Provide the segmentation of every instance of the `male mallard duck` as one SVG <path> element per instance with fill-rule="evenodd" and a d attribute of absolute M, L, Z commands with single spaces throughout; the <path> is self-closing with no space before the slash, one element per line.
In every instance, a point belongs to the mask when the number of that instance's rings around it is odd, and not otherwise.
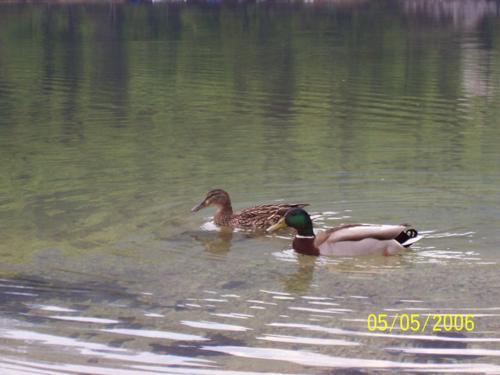
<path fill-rule="evenodd" d="M 309 204 L 270 204 L 260 205 L 244 209 L 237 213 L 233 213 L 230 197 L 227 192 L 221 189 L 215 189 L 208 192 L 206 196 L 200 204 L 192 208 L 191 212 L 196 212 L 203 208 L 213 205 L 217 206 L 218 209 L 214 217 L 214 223 L 219 226 L 224 226 L 243 229 L 258 230 L 264 230 L 270 226 L 277 223 L 289 209 L 299 207 L 307 206 Z"/>
<path fill-rule="evenodd" d="M 347 224 L 326 230 L 315 235 L 313 231 L 313 225 L 309 214 L 301 208 L 291 208 L 278 222 L 267 229 L 268 233 L 282 228 L 289 227 L 295 228 L 297 232 L 292 245 L 293 249 L 299 253 L 309 255 L 327 255 L 350 256 L 376 254 L 391 255 L 396 254 L 421 238 L 415 229 L 409 229 L 409 225 Z"/>

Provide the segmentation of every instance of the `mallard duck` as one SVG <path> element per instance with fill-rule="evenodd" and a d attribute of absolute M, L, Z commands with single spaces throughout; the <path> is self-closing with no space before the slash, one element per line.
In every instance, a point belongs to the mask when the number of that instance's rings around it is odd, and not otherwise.
<path fill-rule="evenodd" d="M 215 205 L 218 209 L 214 217 L 214 223 L 219 226 L 223 226 L 251 230 L 264 230 L 270 226 L 277 223 L 289 209 L 303 207 L 309 204 L 268 204 L 247 208 L 235 213 L 233 211 L 230 198 L 228 193 L 221 189 L 215 189 L 208 192 L 206 196 L 200 204 L 192 208 L 191 212 L 196 212 L 211 205 Z"/>
<path fill-rule="evenodd" d="M 291 208 L 278 222 L 267 229 L 269 233 L 287 227 L 292 227 L 298 231 L 293 241 L 293 249 L 299 253 L 309 255 L 329 255 L 344 256 L 371 255 L 378 254 L 386 256 L 396 254 L 420 239 L 416 230 L 409 228 L 407 224 L 395 225 L 361 224 L 348 224 L 340 226 L 315 234 L 313 230 L 313 223 L 308 213 L 300 208 Z"/>

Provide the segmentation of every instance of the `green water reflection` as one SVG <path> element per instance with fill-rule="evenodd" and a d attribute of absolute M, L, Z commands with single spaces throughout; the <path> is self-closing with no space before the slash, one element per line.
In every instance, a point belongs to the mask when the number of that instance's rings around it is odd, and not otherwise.
<path fill-rule="evenodd" d="M 68 306 L 89 315 L 147 326 L 143 312 L 165 314 L 159 328 L 184 331 L 179 322 L 199 320 L 200 312 L 186 308 L 184 299 L 199 298 L 205 291 L 242 296 L 232 312 L 255 313 L 242 300 L 262 297 L 262 290 L 275 290 L 288 295 L 345 296 L 341 307 L 352 309 L 357 321 L 332 320 L 335 327 L 356 326 L 367 313 L 400 306 L 403 298 L 419 300 L 434 308 L 455 307 L 497 308 L 500 199 L 500 22 L 498 2 L 492 1 L 335 1 L 327 3 L 199 3 L 38 5 L 1 4 L 0 13 L 0 273 L 11 276 L 40 278 L 43 289 L 51 277 L 70 291 L 41 294 L 35 302 Z M 214 186 L 229 190 L 235 208 L 280 200 L 310 202 L 312 211 L 326 212 L 316 225 L 320 229 L 342 222 L 411 222 L 428 236 L 413 250 L 400 257 L 331 260 L 296 257 L 289 249 L 291 240 L 243 233 L 218 233 L 200 228 L 213 212 L 190 214 L 190 209 Z M 277 299 L 261 321 L 247 322 L 254 330 L 236 339 L 253 348 L 258 336 L 281 315 L 307 320 Z M 357 357 L 412 360 L 423 357 L 389 354 L 381 343 L 370 338 L 364 348 L 332 354 Z M 243 368 L 303 373 L 313 371 L 295 364 L 285 369 L 268 365 L 261 359 Z M 498 319 L 491 317 L 480 324 L 485 335 L 498 331 Z M 71 336 L 71 324 L 64 321 L 46 330 Z M 5 299 L 4 307 L 13 314 L 22 310 L 16 300 Z M 85 285 L 90 296 L 83 302 L 72 288 Z M 241 369 L 226 354 L 225 367 Z M 106 302 L 121 303 L 127 314 Z M 164 351 L 182 350 L 174 345 Z"/>
<path fill-rule="evenodd" d="M 475 28 L 413 16 L 404 3 L 378 2 L 343 8 L 298 5 L 196 6 L 165 5 L 155 6 L 3 6 L 0 16 L 0 135 L 2 164 L 0 194 L 4 257 L 13 260 L 42 247 L 57 245 L 82 248 L 111 244 L 138 225 L 149 225 L 160 218 L 141 212 L 162 204 L 168 206 L 161 215 L 166 220 L 182 217 L 188 204 L 213 185 L 224 186 L 249 200 L 272 199 L 297 196 L 309 200 L 318 194 L 320 202 L 345 198 L 345 183 L 357 178 L 370 185 L 379 177 L 421 185 L 422 192 L 428 193 L 440 174 L 450 183 L 439 182 L 459 199 L 494 201 L 498 198 L 498 107 L 499 93 L 498 18 L 486 12 Z M 368 185 L 363 195 L 374 190 Z"/>

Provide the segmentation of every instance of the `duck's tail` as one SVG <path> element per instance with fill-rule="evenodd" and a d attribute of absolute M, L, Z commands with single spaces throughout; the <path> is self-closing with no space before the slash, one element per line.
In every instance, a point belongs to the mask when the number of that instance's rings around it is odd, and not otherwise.
<path fill-rule="evenodd" d="M 423 237 L 419 236 L 417 230 L 413 229 L 408 229 L 402 232 L 394 239 L 399 242 L 402 246 L 407 247 L 411 246 L 414 243 L 418 241 Z"/>

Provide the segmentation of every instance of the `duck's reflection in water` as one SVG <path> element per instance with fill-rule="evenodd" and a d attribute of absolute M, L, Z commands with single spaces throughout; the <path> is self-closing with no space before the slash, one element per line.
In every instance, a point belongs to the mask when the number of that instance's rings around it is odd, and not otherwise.
<path fill-rule="evenodd" d="M 209 231 L 192 234 L 192 238 L 201 243 L 205 250 L 211 254 L 222 255 L 227 254 L 231 249 L 234 233 L 233 229 L 229 228 L 221 228 L 220 231 L 215 232 Z"/>
<path fill-rule="evenodd" d="M 315 268 L 317 267 L 322 270 L 331 273 L 351 273 L 356 275 L 361 278 L 365 277 L 369 278 L 376 274 L 383 274 L 392 269 L 408 268 L 413 266 L 413 263 L 402 256 L 394 256 L 390 257 L 380 256 L 358 257 L 320 257 L 296 254 L 296 268 L 294 272 L 283 277 L 283 284 L 286 291 L 292 293 L 303 293 L 309 291 L 314 277 Z"/>
<path fill-rule="evenodd" d="M 391 256 L 368 256 L 346 257 L 321 257 L 321 267 L 332 273 L 351 273 L 356 274 L 361 277 L 363 275 L 369 276 L 375 274 L 385 274 L 392 269 L 404 269 L 413 267 L 414 263 L 411 256 L 404 256 L 407 254 L 411 254 L 411 250 L 404 253 Z"/>
<path fill-rule="evenodd" d="M 283 280 L 284 290 L 290 293 L 304 293 L 309 291 L 313 278 L 317 257 L 304 255 L 297 255 L 297 264 L 295 272 L 285 276 Z"/>

